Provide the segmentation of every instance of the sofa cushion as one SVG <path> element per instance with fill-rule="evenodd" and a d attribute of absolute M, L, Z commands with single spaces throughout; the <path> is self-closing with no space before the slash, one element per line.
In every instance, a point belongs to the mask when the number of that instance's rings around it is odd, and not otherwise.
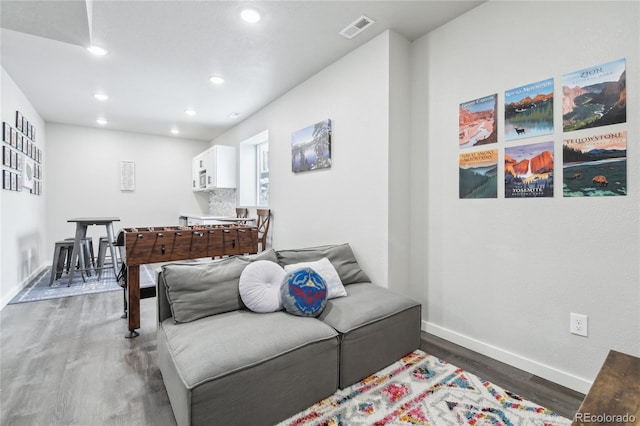
<path fill-rule="evenodd" d="M 327 288 L 324 280 L 315 270 L 308 268 L 301 268 L 286 274 L 280 288 L 282 304 L 288 313 L 298 316 L 307 316 L 316 317 L 321 313 L 325 306 L 327 301 Z"/>
<path fill-rule="evenodd" d="M 344 334 L 361 327 L 384 319 L 419 305 L 419 303 L 407 297 L 371 283 L 358 283 L 350 286 L 348 297 L 329 300 L 323 312 L 318 318 L 338 331 Z"/>
<path fill-rule="evenodd" d="M 246 307 L 254 312 L 261 313 L 275 312 L 283 308 L 281 301 L 280 291 L 280 287 L 286 274 L 285 270 L 279 264 L 265 260 L 258 260 L 248 265 L 241 274 L 239 282 L 239 292 L 242 300 Z"/>
<path fill-rule="evenodd" d="M 369 278 L 366 274 L 360 267 L 349 244 L 345 243 L 340 245 L 331 245 L 289 250 L 280 250 L 276 252 L 278 258 L 278 262 L 283 266 L 302 262 L 315 261 L 325 257 L 331 262 L 337 271 L 341 280 L 344 285 L 361 282 L 370 282 Z"/>
<path fill-rule="evenodd" d="M 230 257 L 210 262 L 202 263 L 177 263 L 167 264 L 162 267 L 167 297 L 175 322 L 183 323 L 193 321 L 208 316 L 239 309 L 244 307 L 239 294 L 238 285 L 241 273 L 250 262 L 238 257 Z"/>
<path fill-rule="evenodd" d="M 341 280 L 333 264 L 326 257 L 316 261 L 307 262 L 285 265 L 284 270 L 287 272 L 291 272 L 303 268 L 310 268 L 317 272 L 324 280 L 327 286 L 328 294 L 327 299 L 346 296 L 347 293 Z"/>
<path fill-rule="evenodd" d="M 256 254 L 248 255 L 241 256 L 241 260 L 242 259 L 250 261 L 266 260 L 271 261 L 277 263 L 278 261 L 277 257 L 276 252 L 273 248 L 271 248 Z"/>
<path fill-rule="evenodd" d="M 268 313 L 259 315 L 244 309 L 220 314 L 184 324 L 177 324 L 169 319 L 162 322 L 161 327 L 165 334 L 170 355 L 178 369 L 178 374 L 188 389 L 192 389 L 199 385 L 252 367 L 313 343 L 336 338 L 338 332 L 317 319 L 296 317 L 283 312 Z"/>

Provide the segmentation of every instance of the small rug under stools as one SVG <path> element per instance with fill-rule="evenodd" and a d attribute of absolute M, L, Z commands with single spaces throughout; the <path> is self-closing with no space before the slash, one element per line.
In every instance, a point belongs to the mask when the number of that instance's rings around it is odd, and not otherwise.
<path fill-rule="evenodd" d="M 443 425 L 525 425 L 537 426 L 570 425 L 571 421 L 480 378 L 437 358 L 417 350 L 390 366 L 354 385 L 338 392 L 304 411 L 279 424 L 280 426 L 315 425 L 337 426 L 428 425 L 438 426 Z"/>
<path fill-rule="evenodd" d="M 64 274 L 49 287 L 51 267 L 48 267 L 39 274 L 8 303 L 12 304 L 30 302 L 65 297 L 122 290 L 112 270 L 106 270 L 99 281 L 96 275 L 86 276 L 84 282 L 80 273 L 76 272 L 72 283 L 68 287 L 68 275 Z M 148 287 L 155 287 L 156 283 L 155 271 L 151 265 L 142 265 L 140 268 L 140 284 L 141 290 Z"/>

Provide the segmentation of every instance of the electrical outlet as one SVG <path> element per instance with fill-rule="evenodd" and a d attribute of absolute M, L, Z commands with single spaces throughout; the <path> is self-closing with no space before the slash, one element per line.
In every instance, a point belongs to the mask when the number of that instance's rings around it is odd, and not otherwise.
<path fill-rule="evenodd" d="M 578 335 L 588 337 L 588 316 L 580 314 L 574 313 L 570 313 L 570 333 Z"/>

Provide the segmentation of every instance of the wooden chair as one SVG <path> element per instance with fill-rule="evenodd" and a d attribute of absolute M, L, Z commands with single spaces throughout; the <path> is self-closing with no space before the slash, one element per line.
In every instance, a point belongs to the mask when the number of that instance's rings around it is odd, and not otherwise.
<path fill-rule="evenodd" d="M 271 215 L 270 209 L 257 209 L 257 219 L 258 241 L 261 246 L 259 251 L 263 251 L 266 249 L 268 233 L 270 225 Z"/>
<path fill-rule="evenodd" d="M 239 218 L 248 218 L 248 209 L 246 208 L 236 208 L 236 217 Z M 239 221 L 236 223 L 241 224 L 246 224 L 246 221 Z"/>

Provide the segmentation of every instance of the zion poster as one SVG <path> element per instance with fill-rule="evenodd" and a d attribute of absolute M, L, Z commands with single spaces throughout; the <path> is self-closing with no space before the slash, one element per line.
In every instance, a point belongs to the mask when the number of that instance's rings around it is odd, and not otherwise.
<path fill-rule="evenodd" d="M 497 143 L 497 94 L 493 94 L 479 99 L 460 104 L 459 111 L 459 148 L 465 148 L 493 143 Z"/>
<path fill-rule="evenodd" d="M 580 70 L 563 76 L 563 130 L 567 132 L 581 129 L 598 127 L 626 122 L 626 83 L 625 58 L 611 62 Z"/>
<path fill-rule="evenodd" d="M 459 155 L 459 199 L 485 198 L 497 198 L 497 173 L 498 149 L 484 151 L 463 153 Z"/>
<path fill-rule="evenodd" d="M 553 112 L 554 80 L 551 78 L 546 80 L 505 91 L 505 139 L 510 140 L 534 137 L 553 133 Z"/>
<path fill-rule="evenodd" d="M 627 195 L 627 163 L 626 159 L 627 137 L 627 131 L 614 131 L 606 133 L 590 135 L 563 140 L 563 172 L 564 182 L 563 193 L 565 197 L 600 196 Z"/>
<path fill-rule="evenodd" d="M 504 166 L 505 170 L 505 198 L 530 198 L 553 197 L 554 193 L 554 146 L 553 141 L 505 148 Z"/>

